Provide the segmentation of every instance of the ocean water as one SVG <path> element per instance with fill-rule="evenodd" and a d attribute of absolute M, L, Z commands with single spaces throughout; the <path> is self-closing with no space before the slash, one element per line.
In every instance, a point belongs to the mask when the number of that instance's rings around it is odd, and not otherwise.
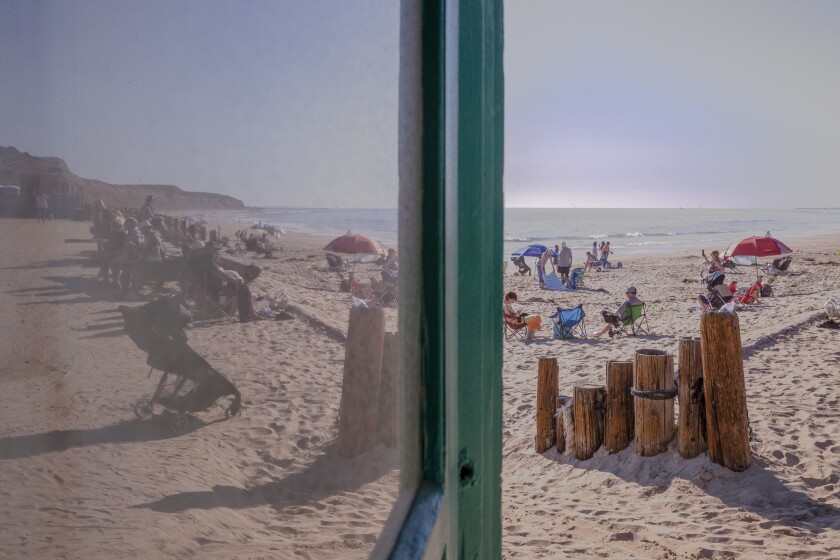
<path fill-rule="evenodd" d="M 564 240 L 580 257 L 596 241 L 609 240 L 618 260 L 622 254 L 641 253 L 674 253 L 702 248 L 723 250 L 731 243 L 752 235 L 764 235 L 767 231 L 795 248 L 795 240 L 820 235 L 837 234 L 840 248 L 840 209 L 795 209 L 789 210 L 745 209 L 505 209 L 504 248 L 505 256 L 531 243 L 553 246 Z M 395 245 L 397 241 L 397 211 L 393 209 L 325 209 L 264 208 L 230 212 L 213 212 L 207 219 L 249 226 L 259 221 L 279 225 L 289 232 L 335 236 L 351 231 L 378 239 L 387 245 Z"/>

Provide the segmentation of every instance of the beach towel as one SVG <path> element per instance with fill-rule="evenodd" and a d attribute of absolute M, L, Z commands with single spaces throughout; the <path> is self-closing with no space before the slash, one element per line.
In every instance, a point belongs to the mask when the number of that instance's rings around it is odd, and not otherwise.
<path fill-rule="evenodd" d="M 570 289 L 565 286 L 562 281 L 557 275 L 556 272 L 552 271 L 544 276 L 544 280 L 546 289 L 550 290 L 559 291 L 569 291 Z"/>

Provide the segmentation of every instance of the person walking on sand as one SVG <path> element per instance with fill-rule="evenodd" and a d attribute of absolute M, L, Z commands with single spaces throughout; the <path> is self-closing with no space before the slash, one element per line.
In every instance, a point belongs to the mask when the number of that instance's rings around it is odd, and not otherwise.
<path fill-rule="evenodd" d="M 503 308 L 505 321 L 513 325 L 526 325 L 527 331 L 526 340 L 532 340 L 535 332 L 541 328 L 541 317 L 538 315 L 527 315 L 522 312 L 518 312 L 512 305 L 517 302 L 517 294 L 514 292 L 509 292 L 505 295 Z"/>
<path fill-rule="evenodd" d="M 631 286 L 626 291 L 627 300 L 619 306 L 615 313 L 611 313 L 605 309 L 601 313 L 606 324 L 603 329 L 593 336 L 600 337 L 609 331 L 614 327 L 618 327 L 620 322 L 628 318 L 629 308 L 631 306 L 642 304 L 642 300 L 637 298 L 637 291 L 635 287 Z"/>
<path fill-rule="evenodd" d="M 46 222 L 49 206 L 48 201 L 48 197 L 43 191 L 39 191 L 35 197 L 36 213 L 37 219 L 39 223 L 44 223 Z"/>

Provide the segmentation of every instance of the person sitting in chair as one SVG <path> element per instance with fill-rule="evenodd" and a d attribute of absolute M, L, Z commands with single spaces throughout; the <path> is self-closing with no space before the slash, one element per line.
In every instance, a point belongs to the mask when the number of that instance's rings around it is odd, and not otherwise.
<path fill-rule="evenodd" d="M 253 295 L 250 287 L 251 282 L 259 276 L 260 270 L 256 265 L 248 265 L 243 272 L 243 282 L 237 282 L 238 286 L 236 293 L 238 308 L 239 321 L 244 323 L 265 318 L 260 315 L 255 307 Z"/>
<path fill-rule="evenodd" d="M 643 304 L 642 300 L 637 298 L 637 292 L 636 288 L 631 286 L 626 291 L 627 300 L 619 306 L 615 313 L 611 313 L 606 310 L 602 310 L 602 316 L 606 324 L 603 329 L 594 335 L 596 337 L 601 337 L 613 328 L 618 326 L 629 317 L 629 306 Z"/>
<path fill-rule="evenodd" d="M 515 327 L 525 325 L 527 329 L 526 341 L 533 339 L 533 333 L 540 329 L 541 325 L 541 317 L 538 315 L 526 315 L 525 313 L 517 312 L 513 306 L 517 301 L 517 296 L 515 292 L 510 292 L 505 295 L 503 308 L 505 321 Z"/>

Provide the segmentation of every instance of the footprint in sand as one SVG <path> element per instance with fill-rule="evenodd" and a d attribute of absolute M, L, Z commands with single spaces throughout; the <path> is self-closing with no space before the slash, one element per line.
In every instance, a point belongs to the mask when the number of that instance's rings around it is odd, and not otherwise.
<path fill-rule="evenodd" d="M 785 457 L 787 466 L 794 466 L 799 464 L 800 463 L 800 459 L 795 455 L 791 453 L 785 453 Z"/>

